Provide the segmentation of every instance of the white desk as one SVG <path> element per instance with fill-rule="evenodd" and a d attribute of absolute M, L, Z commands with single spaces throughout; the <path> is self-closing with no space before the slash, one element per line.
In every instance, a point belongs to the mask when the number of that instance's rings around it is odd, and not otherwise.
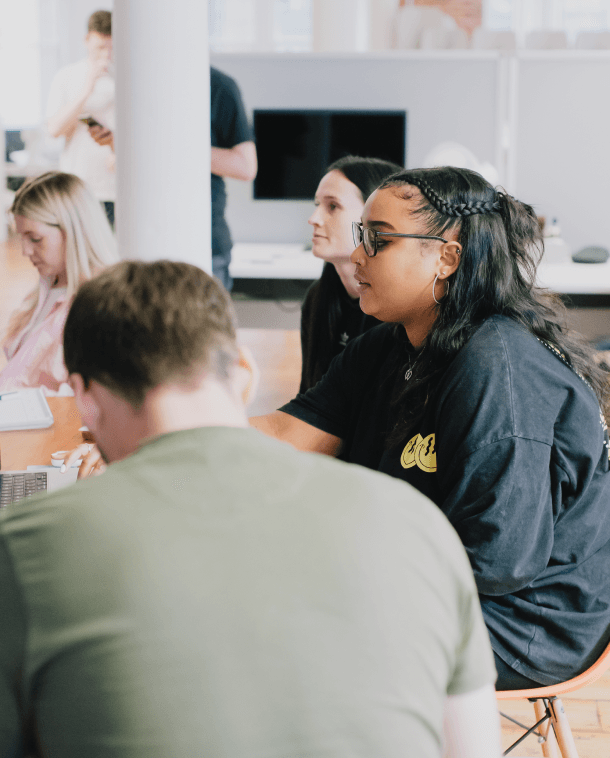
<path fill-rule="evenodd" d="M 566 263 L 540 264 L 538 271 L 538 284 L 560 294 L 597 295 L 610 295 L 610 260 L 605 263 L 590 264 L 570 262 Z"/>
<path fill-rule="evenodd" d="M 237 243 L 233 246 L 230 272 L 233 278 L 256 279 L 298 279 L 315 280 L 321 275 L 323 262 L 312 254 L 311 250 L 305 250 L 302 244 L 254 243 Z M 560 294 L 610 295 L 610 260 L 604 264 L 564 263 L 541 263 L 538 270 L 538 284 Z"/>
<path fill-rule="evenodd" d="M 232 278 L 257 279 L 292 279 L 315 280 L 322 274 L 323 261 L 313 256 L 311 250 L 305 250 L 303 244 L 253 243 L 235 243 L 232 250 L 232 258 L 229 270 Z"/>

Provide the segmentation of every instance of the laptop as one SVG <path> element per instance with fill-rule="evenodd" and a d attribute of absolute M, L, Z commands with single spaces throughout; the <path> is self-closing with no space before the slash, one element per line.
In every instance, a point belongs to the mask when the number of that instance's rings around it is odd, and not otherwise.
<path fill-rule="evenodd" d="M 0 508 L 40 493 L 53 491 L 74 483 L 77 479 L 78 469 L 72 468 L 62 474 L 57 468 L 49 467 L 37 467 L 37 470 L 11 471 L 0 472 Z"/>

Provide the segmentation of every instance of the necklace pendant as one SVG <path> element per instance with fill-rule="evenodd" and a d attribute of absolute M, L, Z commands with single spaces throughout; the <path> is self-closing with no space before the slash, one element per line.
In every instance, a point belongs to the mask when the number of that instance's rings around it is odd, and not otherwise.
<path fill-rule="evenodd" d="M 411 377 L 413 372 L 411 368 L 410 368 L 406 371 L 405 376 L 405 380 L 408 381 Z"/>

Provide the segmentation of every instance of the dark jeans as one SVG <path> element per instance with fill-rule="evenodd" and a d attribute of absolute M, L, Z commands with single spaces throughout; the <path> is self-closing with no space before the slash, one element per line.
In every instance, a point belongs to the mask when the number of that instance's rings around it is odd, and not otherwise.
<path fill-rule="evenodd" d="M 530 689 L 545 686 L 526 677 L 516 671 L 507 664 L 494 652 L 495 663 L 498 674 L 498 678 L 495 686 L 497 691 L 508 690 Z"/>

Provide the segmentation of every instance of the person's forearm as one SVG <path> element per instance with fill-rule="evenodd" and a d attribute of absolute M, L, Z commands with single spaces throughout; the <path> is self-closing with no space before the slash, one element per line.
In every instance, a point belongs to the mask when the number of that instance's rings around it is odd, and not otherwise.
<path fill-rule="evenodd" d="M 211 147 L 211 172 L 219 176 L 238 179 L 244 181 L 251 181 L 255 178 L 257 171 L 257 165 L 256 150 L 253 142 L 247 142 L 228 148 Z"/>
<path fill-rule="evenodd" d="M 341 439 L 323 431 L 282 411 L 275 411 L 262 416 L 250 417 L 249 421 L 250 425 L 267 435 L 288 443 L 300 450 L 307 452 L 314 452 L 335 457 L 340 453 L 342 443 Z"/>
<path fill-rule="evenodd" d="M 84 96 L 60 109 L 59 111 L 47 120 L 47 128 L 49 133 L 52 137 L 71 136 L 77 124 L 79 116 L 82 114 L 87 95 Z"/>
<path fill-rule="evenodd" d="M 269 436 L 274 437 L 277 439 L 284 440 L 287 433 L 287 419 L 283 419 L 286 414 L 276 411 L 267 414 L 248 418 L 250 425 Z"/>

